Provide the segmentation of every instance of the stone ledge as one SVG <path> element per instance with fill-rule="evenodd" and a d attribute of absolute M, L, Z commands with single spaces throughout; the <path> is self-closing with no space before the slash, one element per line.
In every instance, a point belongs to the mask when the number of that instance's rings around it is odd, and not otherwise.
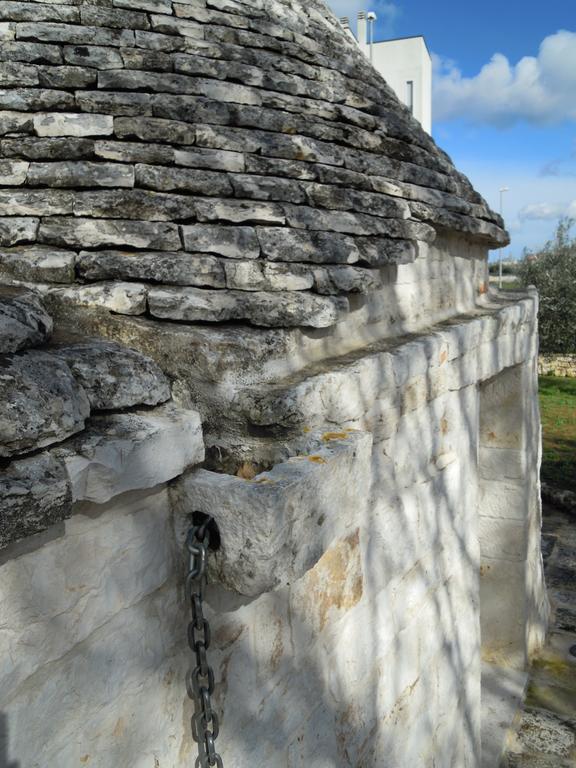
<path fill-rule="evenodd" d="M 249 480 L 199 469 L 191 472 L 174 485 L 171 490 L 173 503 L 183 525 L 194 510 L 212 515 L 218 524 L 221 536 L 221 547 L 214 559 L 215 579 L 242 595 L 256 596 L 296 581 L 314 565 L 324 553 L 335 536 L 343 534 L 358 523 L 368 496 L 372 436 L 364 432 L 345 431 L 337 433 L 316 433 L 309 436 L 302 448 L 302 453 Z M 324 530 L 323 525 L 328 517 L 331 523 Z"/>
<path fill-rule="evenodd" d="M 89 429 L 58 447 L 35 456 L 13 461 L 0 474 L 0 495 L 2 499 L 2 511 L 0 519 L 0 548 L 42 531 L 72 515 L 74 502 L 90 502 L 101 504 L 128 491 L 149 489 L 169 481 L 204 459 L 204 447 L 200 418 L 197 412 L 166 405 L 152 410 L 92 417 Z"/>

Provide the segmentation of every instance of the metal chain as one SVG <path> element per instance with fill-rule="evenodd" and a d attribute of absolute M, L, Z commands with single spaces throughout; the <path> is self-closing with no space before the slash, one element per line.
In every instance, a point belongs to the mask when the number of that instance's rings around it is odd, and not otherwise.
<path fill-rule="evenodd" d="M 210 626 L 203 613 L 204 590 L 206 582 L 207 551 L 209 544 L 208 526 L 213 520 L 209 517 L 200 525 L 193 526 L 188 533 L 186 544 L 189 554 L 189 564 L 186 582 L 186 597 L 190 601 L 192 618 L 188 628 L 188 644 L 195 655 L 192 669 L 188 672 L 186 682 L 188 695 L 195 703 L 195 713 L 191 721 L 192 736 L 198 747 L 198 756 L 195 763 L 195 768 L 223 768 L 223 762 L 215 747 L 215 741 L 219 733 L 219 720 L 212 708 L 211 697 L 214 692 L 214 673 L 207 660 L 207 653 L 211 639 Z"/>

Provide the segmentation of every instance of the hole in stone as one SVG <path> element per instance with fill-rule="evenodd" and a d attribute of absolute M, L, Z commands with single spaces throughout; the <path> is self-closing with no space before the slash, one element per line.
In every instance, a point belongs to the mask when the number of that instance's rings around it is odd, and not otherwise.
<path fill-rule="evenodd" d="M 209 550 L 214 551 L 219 551 L 221 544 L 221 539 L 219 529 L 216 521 L 212 518 L 208 524 L 207 528 L 207 532 L 209 539 Z M 203 525 L 209 517 L 209 516 L 204 513 L 198 511 L 192 512 L 192 525 L 197 526 Z"/>
<path fill-rule="evenodd" d="M 569 653 L 574 657 L 576 657 L 576 645 L 574 645 L 569 649 Z"/>

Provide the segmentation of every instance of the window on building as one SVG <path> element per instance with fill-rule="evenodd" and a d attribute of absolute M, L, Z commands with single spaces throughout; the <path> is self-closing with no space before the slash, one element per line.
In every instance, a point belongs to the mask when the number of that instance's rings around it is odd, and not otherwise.
<path fill-rule="evenodd" d="M 414 114 L 414 81 L 407 81 L 406 86 L 407 84 L 406 99 L 406 104 L 412 114 Z"/>

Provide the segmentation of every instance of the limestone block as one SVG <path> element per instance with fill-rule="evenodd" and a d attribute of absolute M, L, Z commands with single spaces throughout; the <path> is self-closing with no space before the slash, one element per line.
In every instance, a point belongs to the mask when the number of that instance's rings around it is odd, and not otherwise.
<path fill-rule="evenodd" d="M 33 128 L 33 116 L 25 112 L 21 112 L 5 109 L 0 110 L 0 135 L 16 133 L 31 133 Z"/>
<path fill-rule="evenodd" d="M 70 479 L 73 500 L 94 502 L 100 504 L 130 490 L 152 488 L 179 476 L 188 468 L 202 462 L 204 458 L 204 445 L 200 418 L 197 412 L 179 409 L 170 405 L 150 411 L 134 411 L 130 413 L 96 416 L 92 418 L 90 428 L 77 439 L 58 450 L 57 455 L 64 463 Z"/>
<path fill-rule="evenodd" d="M 60 442 L 82 429 L 90 411 L 87 395 L 76 381 L 67 365 L 53 355 L 34 350 L 24 352 L 17 356 L 0 359 L 0 401 L 2 405 L 0 412 L 0 456 L 9 457 Z"/>
<path fill-rule="evenodd" d="M 244 171 L 245 165 L 245 157 L 242 153 L 234 152 L 228 152 L 224 150 L 197 149 L 193 150 L 175 150 L 174 154 L 175 164 L 198 168 L 220 170 L 236 173 Z"/>
<path fill-rule="evenodd" d="M 198 220 L 202 222 L 211 222 L 222 221 L 234 224 L 247 224 L 282 225 L 286 223 L 286 217 L 281 206 L 273 203 L 237 201 L 231 200 L 203 201 L 199 199 L 195 202 Z"/>
<path fill-rule="evenodd" d="M 0 470 L 0 495 L 2 499 L 2 513 L 0 517 L 0 550 L 10 543 L 20 540 L 46 529 L 70 516 L 72 507 L 71 492 L 67 474 L 63 463 L 46 452 L 28 459 L 12 461 L 5 469 Z"/>
<path fill-rule="evenodd" d="M 257 227 L 257 235 L 263 255 L 271 261 L 288 261 L 323 263 L 338 263 L 351 264 L 357 262 L 360 256 L 355 240 L 347 236 L 317 232 L 309 232 L 273 227 Z"/>
<path fill-rule="evenodd" d="M 231 194 L 232 188 L 225 174 L 212 171 L 168 168 L 138 164 L 136 168 L 136 181 L 137 185 L 147 188 L 163 191 L 182 191 L 195 194 L 214 196 Z"/>
<path fill-rule="evenodd" d="M 24 158 L 31 160 L 61 160 L 84 159 L 93 157 L 94 145 L 90 139 L 63 137 L 47 138 L 41 139 L 36 137 L 32 138 L 21 137 L 17 139 L 4 139 L 0 145 L 0 150 L 5 157 Z"/>
<path fill-rule="evenodd" d="M 336 323 L 347 307 L 346 298 L 322 297 L 302 292 L 295 293 L 278 292 L 274 293 L 233 291 L 213 291 L 194 288 L 176 288 L 160 287 L 150 289 L 148 298 L 150 311 L 153 316 L 164 319 L 180 320 L 190 322 L 221 322 L 244 319 L 258 325 L 273 327 L 309 326 L 316 328 L 330 327 Z"/>
<path fill-rule="evenodd" d="M 67 45 L 62 47 L 62 54 L 65 60 L 68 64 L 99 69 L 115 69 L 122 68 L 123 64 L 123 60 L 121 54 L 115 49 L 107 47 L 91 45 Z"/>
<path fill-rule="evenodd" d="M 76 256 L 75 252 L 37 246 L 22 246 L 8 249 L 0 249 L 0 276 L 6 278 L 26 281 L 37 280 L 41 282 L 68 283 L 74 282 L 75 276 L 74 268 Z"/>
<path fill-rule="evenodd" d="M 147 290 L 145 286 L 140 284 L 127 282 L 104 282 L 92 285 L 57 287 L 47 284 L 36 284 L 35 288 L 42 294 L 50 305 L 65 306 L 70 304 L 85 307 L 91 307 L 104 308 L 112 312 L 124 315 L 142 315 L 146 310 L 146 302 Z"/>
<path fill-rule="evenodd" d="M 170 165 L 174 162 L 174 150 L 170 147 L 160 144 L 110 141 L 96 141 L 94 147 L 94 152 L 97 157 L 117 162 L 128 163 L 156 163 Z"/>
<path fill-rule="evenodd" d="M 365 238 L 357 238 L 356 243 L 361 255 L 361 258 L 374 266 L 385 266 L 389 264 L 408 264 L 414 262 L 417 256 L 416 243 L 412 241 L 395 239 L 372 237 Z"/>
<path fill-rule="evenodd" d="M 85 248 L 124 246 L 130 246 L 135 248 L 165 250 L 171 251 L 180 249 L 180 240 L 177 225 L 152 222 L 117 220 L 105 220 L 82 218 L 53 217 L 42 221 L 37 238 L 42 242 L 57 245 Z"/>
<path fill-rule="evenodd" d="M 36 66 L 17 62 L 0 62 L 0 86 L 37 86 L 39 83 L 38 74 Z"/>
<path fill-rule="evenodd" d="M 33 186 L 66 187 L 76 188 L 81 187 L 126 187 L 130 188 L 134 186 L 134 170 L 132 166 L 115 163 L 78 161 L 72 162 L 31 163 L 28 173 L 28 183 Z"/>
<path fill-rule="evenodd" d="M 0 184 L 7 186 L 18 186 L 24 184 L 28 172 L 29 164 L 28 162 L 15 160 L 0 160 Z"/>
<path fill-rule="evenodd" d="M 124 46 L 130 47 L 134 45 L 134 32 L 130 30 L 118 30 L 68 24 L 22 22 L 16 24 L 16 35 L 17 39 L 25 40 L 30 39 L 45 42 L 65 43 L 79 45 L 99 45 L 119 47 Z"/>
<path fill-rule="evenodd" d="M 196 140 L 195 126 L 173 120 L 153 117 L 146 118 L 136 117 L 115 117 L 114 122 L 114 133 L 119 138 L 137 138 L 143 141 L 150 141 L 167 142 L 181 144 L 194 144 Z"/>
<path fill-rule="evenodd" d="M 314 267 L 313 271 L 315 287 L 319 294 L 358 293 L 368 293 L 383 285 L 378 270 L 371 270 L 344 265 L 341 266 Z"/>
<path fill-rule="evenodd" d="M 57 67 L 43 68 L 39 72 L 39 77 L 40 83 L 43 87 L 54 88 L 85 88 L 94 85 L 97 80 L 97 74 L 92 70 L 83 67 L 67 66 L 61 66 Z"/>
<path fill-rule="evenodd" d="M 186 250 L 193 252 L 213 253 L 234 259 L 257 259 L 260 255 L 260 246 L 254 228 L 245 226 L 221 226 L 203 225 L 182 226 L 183 238 Z"/>
<path fill-rule="evenodd" d="M 113 119 L 110 115 L 88 114 L 67 114 L 52 113 L 34 115 L 34 129 L 37 135 L 41 137 L 68 136 L 75 137 L 98 136 L 105 136 L 113 134 Z"/>
<path fill-rule="evenodd" d="M 58 347 L 53 353 L 66 362 L 78 382 L 85 391 L 90 402 L 91 410 L 118 410 L 138 405 L 157 405 L 170 399 L 170 383 L 157 365 L 151 360 L 138 352 L 113 342 L 91 341 Z"/>
<path fill-rule="evenodd" d="M 36 296 L 29 294 L 12 296 L 0 294 L 0 354 L 12 353 L 30 347 L 37 346 L 46 342 L 52 333 L 53 325 L 52 319 Z M 4 258 L 0 251 L 0 259 Z"/>
<path fill-rule="evenodd" d="M 55 89 L 21 88 L 12 87 L 0 90 L 0 110 L 13 110 L 33 112 L 43 112 L 55 110 L 63 110 L 72 111 L 75 107 L 75 100 L 73 94 Z"/>
<path fill-rule="evenodd" d="M 367 484 L 371 438 L 367 433 L 346 432 L 311 436 L 306 452 L 283 463 L 249 481 L 197 469 L 185 476 L 173 486 L 172 495 L 178 514 L 185 516 L 193 509 L 214 516 L 221 534 L 221 549 L 216 553 L 214 567 L 218 579 L 229 588 L 244 595 L 255 596 L 295 582 L 317 563 L 334 536 L 352 526 L 360 517 Z M 334 516 L 335 510 L 342 510 L 342 518 L 337 520 Z M 325 519 L 330 520 L 330 525 L 323 528 Z M 354 508 L 353 517 L 346 513 Z"/>
<path fill-rule="evenodd" d="M 23 217 L 50 216 L 67 215 L 73 212 L 74 192 L 59 190 L 42 190 L 26 188 L 16 189 L 9 188 L 0 190 L 0 208 L 5 215 Z M 17 225 L 17 219 L 5 220 L 12 221 Z M 34 240 L 34 236 L 26 239 Z"/>
<path fill-rule="evenodd" d="M 83 251 L 78 256 L 76 266 L 79 275 L 86 280 L 93 281 L 118 279 L 122 280 L 131 279 L 153 281 L 158 283 L 202 287 L 225 288 L 226 284 L 223 260 L 211 255 L 179 252 L 143 251 L 135 252 L 113 251 Z"/>
<path fill-rule="evenodd" d="M 231 289 L 253 291 L 293 291 L 308 290 L 314 287 L 314 277 L 308 265 L 288 265 L 280 263 L 271 264 L 252 261 L 231 261 L 224 263 L 227 287 Z"/>
<path fill-rule="evenodd" d="M 143 222 L 146 230 L 146 223 L 159 221 L 172 222 L 182 219 L 189 219 L 194 216 L 195 210 L 194 199 L 184 195 L 172 195 L 137 189 L 122 190 L 79 190 L 74 192 L 73 203 L 73 212 L 75 216 L 106 219 L 115 219 L 120 218 Z"/>
<path fill-rule="evenodd" d="M 11 246 L 26 242 L 34 242 L 39 224 L 39 219 L 32 217 L 22 217 L 14 216 L 12 217 L 0 217 L 0 246 Z"/>

